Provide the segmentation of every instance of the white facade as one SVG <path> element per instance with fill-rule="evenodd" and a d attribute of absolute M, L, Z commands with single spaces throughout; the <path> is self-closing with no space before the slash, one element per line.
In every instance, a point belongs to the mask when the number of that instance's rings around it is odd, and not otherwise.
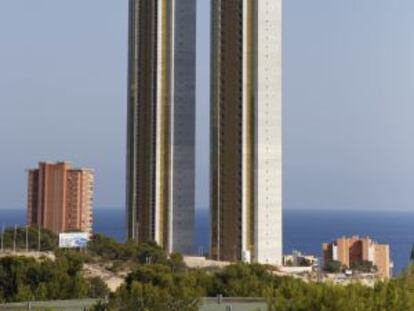
<path fill-rule="evenodd" d="M 332 245 L 332 259 L 334 260 L 338 260 L 338 246 L 336 245 Z"/>
<path fill-rule="evenodd" d="M 256 195 L 255 218 L 256 222 L 255 231 L 255 260 L 261 263 L 281 264 L 282 258 L 282 4 L 282 0 L 264 1 L 257 1 L 257 61 L 256 110 L 256 173 Z"/>
<path fill-rule="evenodd" d="M 375 245 L 371 244 L 370 244 L 368 248 L 368 261 L 375 262 Z"/>
<path fill-rule="evenodd" d="M 157 18 L 156 32 L 157 48 L 156 58 L 157 60 L 154 65 L 156 68 L 156 97 L 153 104 L 156 105 L 155 114 L 156 115 L 155 122 L 156 122 L 155 129 L 156 134 L 155 137 L 155 165 L 153 168 L 155 171 L 155 181 L 154 216 L 154 228 L 149 229 L 154 231 L 154 240 L 160 245 L 164 244 L 162 235 L 163 231 L 161 216 L 163 212 L 163 195 L 164 174 L 162 164 L 164 158 L 162 142 L 166 124 L 163 121 L 165 111 L 162 109 L 163 101 L 163 96 L 165 96 L 165 91 L 169 86 L 165 84 L 168 83 L 168 79 L 165 79 L 165 75 L 170 73 L 165 68 L 170 65 L 167 61 L 170 61 L 163 56 L 164 50 L 169 49 L 168 42 L 162 38 L 166 36 L 165 29 L 169 29 L 171 20 L 163 18 Z M 162 17 L 164 11 L 168 10 L 167 3 L 163 1 L 157 1 L 156 10 L 157 17 Z"/>

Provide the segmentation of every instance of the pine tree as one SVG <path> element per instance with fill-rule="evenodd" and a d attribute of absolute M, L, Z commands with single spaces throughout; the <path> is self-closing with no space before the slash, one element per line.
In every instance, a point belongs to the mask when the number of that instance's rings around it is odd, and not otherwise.
<path fill-rule="evenodd" d="M 410 256 L 410 260 L 412 264 L 414 261 L 414 245 L 413 245 Z"/>

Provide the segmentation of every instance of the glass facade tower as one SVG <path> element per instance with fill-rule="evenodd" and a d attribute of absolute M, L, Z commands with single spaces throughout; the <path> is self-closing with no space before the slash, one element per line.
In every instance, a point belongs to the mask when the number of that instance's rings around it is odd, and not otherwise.
<path fill-rule="evenodd" d="M 138 241 L 154 241 L 169 251 L 176 251 L 184 253 L 191 253 L 193 247 L 194 199 L 195 107 L 195 50 L 196 0 L 129 0 L 129 62 L 128 85 L 127 188 L 126 197 L 128 238 Z"/>

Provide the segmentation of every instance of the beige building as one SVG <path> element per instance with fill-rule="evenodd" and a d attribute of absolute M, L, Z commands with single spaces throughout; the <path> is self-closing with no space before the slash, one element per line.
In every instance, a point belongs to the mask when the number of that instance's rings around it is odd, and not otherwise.
<path fill-rule="evenodd" d="M 389 278 L 391 275 L 391 271 L 390 252 L 389 245 L 383 244 L 379 244 L 367 237 L 363 238 L 356 236 L 350 238 L 342 237 L 330 243 L 324 243 L 322 247 L 323 249 L 323 257 L 325 263 L 331 260 L 339 261 L 345 266 L 349 268 L 356 262 L 367 261 L 371 262 L 378 268 L 378 275 L 384 278 Z"/>
<path fill-rule="evenodd" d="M 27 213 L 27 224 L 33 226 L 39 225 L 56 233 L 73 231 L 92 232 L 92 212 L 93 190 L 94 179 L 92 170 L 86 169 L 71 169 L 69 162 L 48 163 L 50 162 L 40 162 L 38 169 L 32 169 L 28 171 L 28 190 Z"/>
<path fill-rule="evenodd" d="M 320 264 L 318 258 L 312 255 L 306 255 L 294 250 L 292 254 L 286 255 L 283 256 L 283 266 L 293 266 L 291 267 L 306 266 L 316 267 Z"/>

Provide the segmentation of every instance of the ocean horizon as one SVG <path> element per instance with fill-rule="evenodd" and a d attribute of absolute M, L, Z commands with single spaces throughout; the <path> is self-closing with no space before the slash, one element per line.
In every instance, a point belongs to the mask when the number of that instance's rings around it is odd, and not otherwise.
<path fill-rule="evenodd" d="M 411 249 L 414 241 L 414 212 L 408 211 L 372 211 L 366 210 L 362 211 L 350 210 L 307 210 L 285 209 L 283 213 L 283 245 L 284 255 L 296 250 L 307 254 L 316 256 L 320 258 L 322 253 L 321 246 L 322 242 L 329 242 L 343 236 L 368 236 L 378 242 L 390 245 L 391 259 L 394 263 L 394 275 L 399 274 L 409 263 Z M 125 236 L 125 211 L 121 208 L 94 208 L 94 233 L 102 233 L 119 241 L 123 241 Z M 194 247 L 195 253 L 209 251 L 209 209 L 197 209 L 194 237 Z M 0 225 L 11 226 L 25 224 L 26 218 L 24 209 L 0 209 Z"/>

